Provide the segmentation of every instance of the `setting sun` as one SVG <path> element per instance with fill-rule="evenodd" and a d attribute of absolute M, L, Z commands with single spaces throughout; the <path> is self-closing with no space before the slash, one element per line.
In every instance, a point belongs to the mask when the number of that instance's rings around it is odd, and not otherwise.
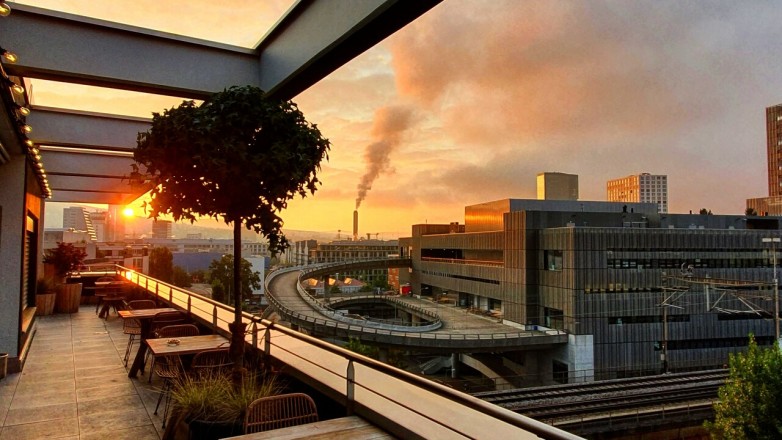
<path fill-rule="evenodd" d="M 127 217 L 131 217 L 134 216 L 135 212 L 133 208 L 128 207 L 123 210 L 123 215 Z"/>

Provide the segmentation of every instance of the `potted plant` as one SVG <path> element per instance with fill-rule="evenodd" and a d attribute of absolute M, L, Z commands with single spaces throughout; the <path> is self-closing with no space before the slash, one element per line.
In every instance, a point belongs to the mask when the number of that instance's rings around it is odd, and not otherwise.
<path fill-rule="evenodd" d="M 36 315 L 43 316 L 52 314 L 54 310 L 57 284 L 53 278 L 45 277 L 37 280 L 36 285 Z"/>
<path fill-rule="evenodd" d="M 57 291 L 55 306 L 57 313 L 74 313 L 78 311 L 81 299 L 82 283 L 65 284 L 65 279 L 68 274 L 79 267 L 86 257 L 86 252 L 70 243 L 59 242 L 56 248 L 50 249 L 46 251 L 43 260 L 44 264 L 52 264 L 59 282 L 64 284 Z"/>
<path fill-rule="evenodd" d="M 278 394 L 281 388 L 273 376 L 247 374 L 238 389 L 234 384 L 230 375 L 223 373 L 212 373 L 195 376 L 185 376 L 174 383 L 171 392 L 171 407 L 163 439 L 175 439 L 186 438 L 192 440 L 209 440 L 239 435 L 243 434 L 243 424 L 246 408 L 256 399 Z"/>
<path fill-rule="evenodd" d="M 282 231 L 283 223 L 280 213 L 294 197 L 315 193 L 321 183 L 317 176 L 322 159 L 326 159 L 330 144 L 315 126 L 307 122 L 294 103 L 270 98 L 261 89 L 251 86 L 235 86 L 214 94 L 200 105 L 187 101 L 160 114 L 154 113 L 149 131 L 139 134 L 131 177 L 145 176 L 151 183 L 150 217 L 155 218 L 167 214 L 172 215 L 175 221 L 186 220 L 193 222 L 200 216 L 219 218 L 232 225 L 234 241 L 233 286 L 229 291 L 241 292 L 241 228 L 253 230 L 266 237 L 273 255 L 286 249 L 289 244 Z M 242 377 L 246 325 L 242 320 L 241 295 L 234 295 L 234 321 L 228 325 L 232 335 L 230 351 L 235 367 L 233 378 L 236 384 Z"/>

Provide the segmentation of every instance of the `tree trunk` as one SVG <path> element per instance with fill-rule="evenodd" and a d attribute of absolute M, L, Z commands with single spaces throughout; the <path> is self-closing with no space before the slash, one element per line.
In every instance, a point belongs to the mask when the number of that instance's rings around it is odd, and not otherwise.
<path fill-rule="evenodd" d="M 245 332 L 246 324 L 242 322 L 242 308 L 241 273 L 241 221 L 237 219 L 233 221 L 234 226 L 233 233 L 234 248 L 233 269 L 233 275 L 234 309 L 235 307 L 234 322 L 228 325 L 232 335 L 230 349 L 230 356 L 234 364 L 232 377 L 234 384 L 237 388 L 242 386 L 244 367 L 244 356 Z"/>

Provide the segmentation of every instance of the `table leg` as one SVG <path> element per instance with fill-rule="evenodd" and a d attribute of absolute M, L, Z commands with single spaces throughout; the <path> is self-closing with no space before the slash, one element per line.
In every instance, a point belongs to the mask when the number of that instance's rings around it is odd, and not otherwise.
<path fill-rule="evenodd" d="M 148 338 L 151 327 L 151 320 L 147 319 L 139 320 L 141 325 L 141 332 L 138 351 L 128 374 L 128 378 L 135 378 L 139 370 L 144 373 L 145 356 L 147 349 L 146 339 Z"/>

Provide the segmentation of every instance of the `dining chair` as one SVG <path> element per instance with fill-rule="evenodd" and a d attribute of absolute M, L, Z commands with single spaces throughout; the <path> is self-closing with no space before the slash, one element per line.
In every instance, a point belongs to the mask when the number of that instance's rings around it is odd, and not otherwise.
<path fill-rule="evenodd" d="M 127 367 L 129 359 L 135 340 L 136 336 L 140 336 L 141 332 L 141 323 L 135 319 L 125 319 L 123 322 L 123 333 L 129 335 L 128 341 L 124 358 L 124 365 Z M 151 300 L 134 300 L 126 303 L 126 307 L 131 310 L 148 309 L 156 308 L 156 303 Z"/>
<path fill-rule="evenodd" d="M 299 425 L 318 421 L 317 407 L 311 397 L 303 393 L 291 393 L 261 398 L 254 401 L 247 408 L 244 425 L 244 433 L 246 434 Z"/>
<path fill-rule="evenodd" d="M 166 401 L 164 409 L 162 428 L 164 429 L 170 405 L 171 395 L 171 389 L 176 380 L 184 376 L 184 369 L 182 365 L 180 357 L 176 354 L 157 357 L 150 373 L 150 378 L 153 372 L 159 376 L 163 381 L 163 386 L 155 409 L 154 414 L 157 415 L 160 404 L 165 395 Z"/>
<path fill-rule="evenodd" d="M 230 358 L 228 348 L 217 348 L 200 352 L 195 355 L 190 366 L 190 372 L 193 376 L 198 377 L 214 373 L 219 374 L 226 374 L 230 372 L 233 366 L 233 362 Z"/>
<path fill-rule="evenodd" d="M 106 293 L 98 293 L 98 290 L 95 290 L 95 296 L 96 306 L 95 313 L 98 314 L 102 300 Z M 98 278 L 95 282 L 97 288 L 97 283 L 108 283 L 117 281 L 116 277 L 110 276 L 103 276 Z"/>
<path fill-rule="evenodd" d="M 198 336 L 200 333 L 198 327 L 192 324 L 177 324 L 173 325 L 169 325 L 158 329 L 155 337 L 160 339 L 167 338 L 174 338 L 192 336 Z M 155 366 L 158 361 L 158 357 L 154 357 L 152 363 L 152 367 L 150 370 L 150 374 L 148 378 L 148 383 L 151 383 L 153 373 L 157 374 Z"/>

